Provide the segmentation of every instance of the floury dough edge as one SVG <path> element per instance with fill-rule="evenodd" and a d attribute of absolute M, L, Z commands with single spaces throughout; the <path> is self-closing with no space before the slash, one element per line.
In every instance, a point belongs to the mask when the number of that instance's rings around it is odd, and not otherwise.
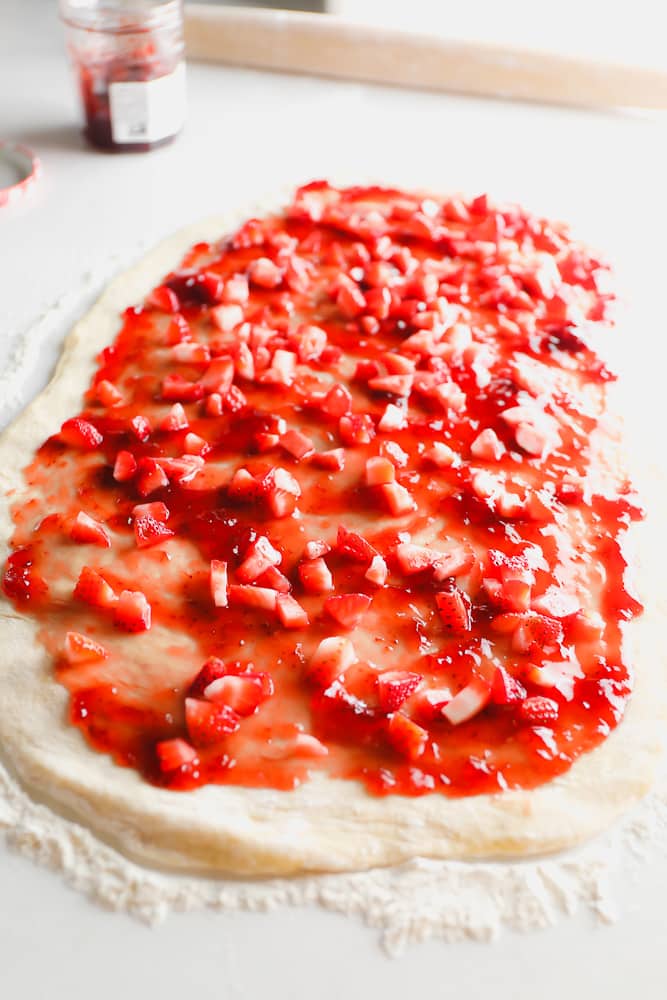
<path fill-rule="evenodd" d="M 191 795 L 175 826 L 180 832 L 180 851 L 155 842 L 160 832 L 174 833 L 165 814 L 173 812 L 175 795 L 144 784 L 135 773 L 114 767 L 107 758 L 88 749 L 78 731 L 62 722 L 67 693 L 52 679 L 46 657 L 34 638 L 34 626 L 4 601 L 0 609 L 0 628 L 5 654 L 0 669 L 0 736 L 11 770 L 0 770 L 0 823 L 17 849 L 64 871 L 69 882 L 105 903 L 154 921 L 171 908 L 214 907 L 229 910 L 318 901 L 333 909 L 357 912 L 384 930 L 386 941 L 394 945 L 433 934 L 490 936 L 503 924 L 539 927 L 583 901 L 600 909 L 604 877 L 613 867 L 613 852 L 629 837 L 649 832 L 652 841 L 665 826 L 666 795 L 655 794 L 636 821 L 577 852 L 546 861 L 505 863 L 405 860 L 417 853 L 443 858 L 538 854 L 574 844 L 608 827 L 616 817 L 647 792 L 658 755 L 664 665 L 655 655 L 661 646 L 658 624 L 665 608 L 649 608 L 630 636 L 642 664 L 636 692 L 623 725 L 595 752 L 577 762 L 567 775 L 536 791 L 454 800 L 439 798 L 374 800 L 348 782 L 313 782 L 294 793 L 207 787 Z M 94 308 L 71 332 L 52 383 L 0 440 L 1 492 L 22 487 L 21 470 L 32 451 L 66 417 L 80 408 L 80 397 L 94 370 L 93 356 L 116 335 L 121 310 L 145 296 L 194 241 L 219 237 L 248 215 L 245 211 L 235 218 L 213 219 L 181 231 L 111 283 Z M 399 868 L 266 882 L 212 881 L 146 872 L 72 820 L 81 819 L 133 857 L 162 866 L 235 870 L 248 874 L 287 874 L 307 870 L 361 868 L 403 862 Z M 632 533 L 640 555 L 642 580 L 660 580 L 659 551 L 650 521 Z M 652 474 L 640 485 L 651 510 L 659 510 L 665 486 Z M 44 801 L 43 788 L 54 787 L 54 811 L 30 799 L 26 786 Z M 9 502 L 0 507 L 0 534 L 5 540 L 10 534 Z M 199 823 L 210 829 L 191 843 L 188 833 Z M 92 788 L 105 792 L 87 807 Z M 127 805 L 130 824 L 116 821 Z M 229 849 L 219 851 L 219 839 L 228 835 Z M 222 830 L 218 821 L 222 814 L 231 825 Z M 635 463 L 645 473 L 648 459 Z M 316 830 L 308 817 L 319 817 Z"/>

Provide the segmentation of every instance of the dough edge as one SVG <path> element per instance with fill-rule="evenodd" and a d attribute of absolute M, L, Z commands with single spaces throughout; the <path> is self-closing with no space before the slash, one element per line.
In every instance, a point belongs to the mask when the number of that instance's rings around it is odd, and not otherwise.
<path fill-rule="evenodd" d="M 81 823 L 128 856 L 151 866 L 174 870 L 242 876 L 272 876 L 359 870 L 399 863 L 418 856 L 439 859 L 519 858 L 566 849 L 599 833 L 649 791 L 662 750 L 666 687 L 657 609 L 650 607 L 627 631 L 628 656 L 641 665 L 631 702 L 620 726 L 594 751 L 578 759 L 566 774 L 539 788 L 455 799 L 437 795 L 371 797 L 360 784 L 318 776 L 291 792 L 215 785 L 183 793 L 159 789 L 87 746 L 81 733 L 65 721 L 68 694 L 51 675 L 49 658 L 36 639 L 36 622 L 20 613 L 0 594 L 0 753 L 34 797 Z M 22 471 L 31 454 L 69 415 L 79 410 L 81 398 L 95 369 L 94 356 L 117 335 L 120 312 L 146 295 L 195 242 L 217 239 L 240 224 L 250 213 L 240 211 L 187 226 L 170 236 L 129 269 L 112 280 L 94 306 L 71 330 L 51 382 L 0 437 L 0 561 L 4 564 L 12 531 L 11 510 L 24 486 Z M 642 564 L 654 549 L 646 523 L 632 531 Z"/>

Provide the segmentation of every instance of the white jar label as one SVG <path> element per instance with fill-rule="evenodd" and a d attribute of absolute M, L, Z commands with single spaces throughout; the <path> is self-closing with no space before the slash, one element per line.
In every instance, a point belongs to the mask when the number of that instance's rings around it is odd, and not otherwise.
<path fill-rule="evenodd" d="M 119 144 L 152 143 L 176 134 L 185 122 L 185 65 L 181 63 L 172 73 L 149 81 L 132 81 L 112 82 L 109 86 L 109 96 L 112 136 L 113 142 Z"/>

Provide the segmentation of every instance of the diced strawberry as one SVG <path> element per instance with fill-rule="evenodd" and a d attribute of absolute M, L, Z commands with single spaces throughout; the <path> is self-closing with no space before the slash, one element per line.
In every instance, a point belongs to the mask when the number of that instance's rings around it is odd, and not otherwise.
<path fill-rule="evenodd" d="M 191 696 L 197 698 L 203 697 L 206 690 L 213 682 L 219 678 L 227 675 L 230 671 L 223 660 L 214 656 L 212 656 L 207 659 L 202 667 L 191 683 L 187 693 Z"/>
<path fill-rule="evenodd" d="M 292 386 L 296 372 L 297 355 L 293 352 L 281 349 L 277 349 L 274 354 L 270 366 L 259 378 L 262 383 L 287 387 Z"/>
<path fill-rule="evenodd" d="M 378 377 L 369 380 L 368 384 L 369 388 L 375 391 L 387 393 L 402 397 L 408 397 L 412 391 L 413 379 L 413 374 L 397 374 Z"/>
<path fill-rule="evenodd" d="M 169 515 L 166 505 L 160 502 L 138 505 L 133 509 L 135 542 L 138 548 L 145 548 L 159 543 L 173 536 L 174 532 L 165 525 Z"/>
<path fill-rule="evenodd" d="M 349 278 L 345 283 L 341 283 L 336 295 L 336 302 L 339 309 L 343 316 L 349 319 L 352 319 L 361 314 L 366 308 L 366 298 L 356 283 Z"/>
<path fill-rule="evenodd" d="M 189 766 L 198 761 L 197 751 L 188 742 L 181 738 L 175 738 L 161 741 L 156 744 L 156 752 L 160 768 L 164 773 L 170 773 Z"/>
<path fill-rule="evenodd" d="M 190 327 L 184 316 L 180 313 L 176 313 L 171 320 L 166 333 L 165 342 L 169 345 L 173 345 L 191 339 Z"/>
<path fill-rule="evenodd" d="M 205 403 L 205 411 L 208 416 L 222 416 L 224 411 L 222 396 L 218 393 L 212 393 L 207 396 Z"/>
<path fill-rule="evenodd" d="M 379 489 L 390 512 L 394 516 L 398 517 L 416 510 L 417 505 L 408 490 L 401 484 L 395 482 L 382 485 Z"/>
<path fill-rule="evenodd" d="M 389 433 L 403 429 L 406 425 L 406 416 L 405 411 L 393 403 L 389 403 L 385 408 L 383 413 L 378 423 L 378 427 L 382 432 Z"/>
<path fill-rule="evenodd" d="M 531 723 L 541 723 L 554 721 L 558 718 L 559 712 L 559 705 L 557 701 L 543 696 L 532 696 L 523 700 L 519 706 L 519 714 L 525 720 Z"/>
<path fill-rule="evenodd" d="M 456 452 L 443 442 L 434 442 L 424 453 L 424 458 L 439 468 L 446 468 L 451 466 L 456 463 L 457 457 Z"/>
<path fill-rule="evenodd" d="M 83 663 L 96 662 L 104 659 L 108 656 L 108 652 L 104 647 L 87 636 L 74 631 L 67 631 L 63 651 L 65 658 L 70 665 L 77 665 Z"/>
<path fill-rule="evenodd" d="M 428 740 L 428 732 L 423 728 L 402 713 L 398 712 L 388 720 L 387 731 L 389 740 L 396 751 L 411 760 L 416 760 L 424 754 Z"/>
<path fill-rule="evenodd" d="M 246 717 L 255 713 L 260 705 L 267 697 L 265 683 L 262 677 L 252 674 L 234 675 L 230 673 L 212 681 L 205 689 L 205 699 L 218 704 L 225 704 L 241 717 Z"/>
<path fill-rule="evenodd" d="M 145 516 L 149 516 L 160 523 L 164 524 L 169 520 L 170 512 L 166 505 L 161 501 L 156 501 L 148 503 L 136 505 L 132 510 L 132 514 L 134 518 Z"/>
<path fill-rule="evenodd" d="M 243 583 L 249 583 L 253 582 L 270 567 L 280 565 L 282 558 L 282 554 L 272 546 L 267 536 L 258 536 L 250 545 L 246 553 L 244 561 L 240 564 L 236 571 L 236 577 Z"/>
<path fill-rule="evenodd" d="M 228 607 L 228 571 L 227 562 L 213 559 L 210 564 L 210 589 L 213 602 L 216 607 Z"/>
<path fill-rule="evenodd" d="M 140 632 L 150 629 L 151 623 L 151 606 L 142 591 L 123 590 L 120 595 L 115 606 L 114 615 L 115 624 L 130 632 Z"/>
<path fill-rule="evenodd" d="M 160 464 L 155 460 L 151 458 L 142 458 L 139 463 L 138 467 L 137 488 L 139 494 L 143 497 L 147 496 L 159 489 L 168 486 L 169 480 L 166 473 Z"/>
<path fill-rule="evenodd" d="M 280 594 L 288 594 L 292 588 L 290 581 L 283 573 L 274 566 L 270 566 L 258 577 L 256 582 L 258 586 L 275 590 Z"/>
<path fill-rule="evenodd" d="M 351 593 L 329 597 L 324 601 L 324 609 L 331 617 L 343 627 L 352 629 L 358 625 L 365 613 L 371 605 L 371 599 L 368 595 L 361 593 Z"/>
<path fill-rule="evenodd" d="M 457 412 L 461 412 L 466 408 L 467 399 L 465 394 L 456 383 L 451 380 L 447 380 L 436 385 L 432 391 L 433 397 L 438 400 L 445 409 Z"/>
<path fill-rule="evenodd" d="M 192 342 L 182 342 L 173 346 L 171 353 L 174 360 L 179 363 L 196 365 L 197 364 L 206 364 L 210 362 L 210 350 L 207 344 Z"/>
<path fill-rule="evenodd" d="M 95 607 L 108 609 L 113 607 L 118 599 L 109 583 L 96 571 L 84 565 L 81 571 L 74 592 L 74 597 Z"/>
<path fill-rule="evenodd" d="M 248 405 L 246 396 L 237 386 L 232 385 L 222 398 L 222 405 L 224 412 L 233 413 L 238 413 Z"/>
<path fill-rule="evenodd" d="M 169 374 L 163 380 L 161 386 L 161 397 L 166 400 L 170 401 L 191 402 L 200 400 L 204 395 L 205 391 L 203 385 L 199 382 L 194 382 L 186 380 L 179 374 Z"/>
<path fill-rule="evenodd" d="M 211 450 L 210 446 L 206 440 L 195 433 L 190 432 L 186 434 L 183 443 L 183 447 L 186 454 L 203 456 Z"/>
<path fill-rule="evenodd" d="M 175 432 L 189 428 L 189 422 L 185 411 L 181 403 L 178 402 L 173 404 L 169 412 L 159 425 L 161 430 L 167 432 Z"/>
<path fill-rule="evenodd" d="M 458 633 L 470 631 L 472 623 L 470 598 L 456 586 L 436 594 L 436 603 L 441 617 L 446 627 L 452 631 Z"/>
<path fill-rule="evenodd" d="M 406 542 L 401 542 L 396 546 L 395 553 L 401 571 L 407 575 L 419 573 L 432 568 L 435 562 L 438 557 L 438 553 L 427 547 Z"/>
<path fill-rule="evenodd" d="M 486 428 L 475 438 L 470 447 L 471 453 L 474 456 L 489 461 L 497 461 L 504 455 L 506 450 L 504 445 L 492 428 Z"/>
<path fill-rule="evenodd" d="M 352 408 L 352 398 L 348 389 L 344 386 L 340 384 L 334 384 L 328 391 L 320 405 L 323 412 L 334 418 L 339 418 L 349 413 Z"/>
<path fill-rule="evenodd" d="M 333 580 L 331 572 L 324 559 L 320 557 L 309 561 L 300 563 L 298 569 L 299 575 L 304 588 L 309 593 L 313 593 L 317 594 L 330 592 L 333 588 Z"/>
<path fill-rule="evenodd" d="M 442 720 L 442 710 L 448 702 L 452 700 L 452 694 L 449 688 L 442 688 L 422 688 L 415 693 L 413 698 L 412 707 L 416 716 L 423 721 L 429 723 Z"/>
<path fill-rule="evenodd" d="M 340 636 L 331 636 L 322 640 L 310 660 L 307 670 L 308 679 L 323 688 L 327 688 L 357 660 L 356 652 L 350 640 Z"/>
<path fill-rule="evenodd" d="M 173 314 L 179 311 L 180 305 L 178 297 L 174 291 L 165 285 L 162 285 L 155 288 L 147 297 L 147 303 L 154 308 L 163 312 Z"/>
<path fill-rule="evenodd" d="M 560 693 L 566 700 L 570 700 L 574 697 L 575 681 L 585 676 L 577 659 L 562 661 L 542 660 L 539 666 L 533 665 L 526 670 L 526 679 L 537 686 L 552 688 Z"/>
<path fill-rule="evenodd" d="M 328 748 L 319 740 L 311 734 L 305 733 L 298 733 L 293 742 L 293 754 L 297 756 L 311 758 L 320 758 L 328 755 Z"/>
<path fill-rule="evenodd" d="M 235 732 L 240 728 L 240 720 L 238 714 L 228 705 L 187 697 L 185 701 L 185 712 L 186 724 L 189 736 L 195 746 L 204 748 L 221 742 L 226 736 Z"/>
<path fill-rule="evenodd" d="M 559 620 L 543 615 L 534 613 L 521 615 L 521 620 L 513 633 L 512 642 L 512 648 L 518 652 L 530 653 L 540 650 L 548 650 L 555 647 L 563 641 L 563 628 Z"/>
<path fill-rule="evenodd" d="M 130 420 L 129 425 L 130 432 L 135 436 L 138 441 L 143 442 L 147 441 L 151 434 L 152 430 L 151 425 L 147 418 L 141 415 L 137 415 Z"/>
<path fill-rule="evenodd" d="M 405 671 L 386 671 L 378 675 L 377 682 L 379 703 L 382 711 L 388 714 L 397 711 L 416 689 L 421 682 L 422 676 L 416 673 Z"/>
<path fill-rule="evenodd" d="M 374 584 L 381 587 L 385 584 L 387 578 L 388 572 L 387 564 L 382 556 L 378 554 L 373 557 L 369 566 L 365 573 L 365 579 Z"/>
<path fill-rule="evenodd" d="M 260 484 L 254 476 L 245 468 L 240 468 L 235 471 L 228 486 L 228 492 L 230 497 L 250 502 L 256 500 L 261 496 L 263 492 Z"/>
<path fill-rule="evenodd" d="M 435 581 L 440 582 L 448 578 L 466 574 L 471 571 L 475 563 L 475 555 L 463 545 L 457 545 L 448 552 L 438 554 L 433 565 L 433 573 Z"/>
<path fill-rule="evenodd" d="M 396 468 L 404 468 L 408 465 L 409 456 L 395 441 L 390 440 L 381 442 L 380 449 L 380 456 L 389 459 Z"/>
<path fill-rule="evenodd" d="M 71 418 L 63 423 L 59 435 L 60 439 L 66 444 L 84 450 L 92 450 L 98 447 L 103 441 L 103 437 L 93 424 L 81 418 Z"/>
<path fill-rule="evenodd" d="M 191 455 L 184 455 L 178 458 L 171 458 L 163 457 L 155 459 L 141 459 L 143 472 L 143 463 L 147 462 L 151 463 L 155 462 L 167 477 L 180 484 L 186 484 L 193 480 L 199 471 L 204 468 L 204 460 L 201 456 Z M 209 481 L 211 481 L 214 469 L 210 468 L 209 473 Z M 156 482 L 160 481 L 156 476 Z"/>
<path fill-rule="evenodd" d="M 309 618 L 305 609 L 289 594 L 278 594 L 276 601 L 276 608 L 279 619 L 285 628 L 306 628 L 309 624 Z"/>
<path fill-rule="evenodd" d="M 390 375 L 406 375 L 414 372 L 416 367 L 415 360 L 404 355 L 392 352 L 388 352 L 382 355 L 382 359 Z"/>
<path fill-rule="evenodd" d="M 122 450 L 117 453 L 114 465 L 113 474 L 114 479 L 118 482 L 125 482 L 132 479 L 137 469 L 137 462 L 130 451 Z"/>
<path fill-rule="evenodd" d="M 389 459 L 379 456 L 374 456 L 367 459 L 365 467 L 365 481 L 368 486 L 376 486 L 388 483 L 394 483 L 396 474 L 395 467 Z"/>
<path fill-rule="evenodd" d="M 211 311 L 211 318 L 218 329 L 224 333 L 229 333 L 242 323 L 244 319 L 244 312 L 240 304 L 233 303 L 216 306 Z"/>
<path fill-rule="evenodd" d="M 491 689 L 488 683 L 480 677 L 474 676 L 472 680 L 449 701 L 442 709 L 442 715 L 453 725 L 461 724 L 471 718 L 484 708 L 491 698 Z"/>
<path fill-rule="evenodd" d="M 344 468 L 344 448 L 338 448 L 316 453 L 312 456 L 312 462 L 319 467 L 325 469 L 333 471 L 342 471 Z"/>
<path fill-rule="evenodd" d="M 245 275 L 240 274 L 236 274 L 226 280 L 223 293 L 223 301 L 227 303 L 233 303 L 241 305 L 245 305 L 248 301 L 249 293 L 248 281 Z"/>
<path fill-rule="evenodd" d="M 357 361 L 357 363 L 353 378 L 358 381 L 367 382 L 372 378 L 376 377 L 380 372 L 380 368 L 377 362 L 370 360 Z"/>
<path fill-rule="evenodd" d="M 504 705 L 525 699 L 526 695 L 526 690 L 520 682 L 505 670 L 503 666 L 499 664 L 496 668 L 493 678 L 491 688 L 491 700 L 496 704 Z"/>
<path fill-rule="evenodd" d="M 251 283 L 260 287 L 270 289 L 276 288 L 282 283 L 283 277 L 283 272 L 273 261 L 266 257 L 260 257 L 252 261 L 248 269 L 248 277 Z"/>
<path fill-rule="evenodd" d="M 231 603 L 255 609 L 271 611 L 275 611 L 278 594 L 275 590 L 251 585 L 230 585 L 228 588 L 228 595 Z"/>
<path fill-rule="evenodd" d="M 581 608 L 581 601 L 576 595 L 556 586 L 550 586 L 542 595 L 532 600 L 532 609 L 553 618 L 561 619 L 579 612 Z"/>
<path fill-rule="evenodd" d="M 234 374 L 234 363 L 232 358 L 228 357 L 220 357 L 212 359 L 205 372 L 199 381 L 204 390 L 209 393 L 219 393 L 224 397 L 228 392 L 232 385 Z"/>
<path fill-rule="evenodd" d="M 325 541 L 321 539 L 308 541 L 304 548 L 304 558 L 307 560 L 314 560 L 326 554 L 331 551 L 331 546 Z"/>
<path fill-rule="evenodd" d="M 368 563 L 377 553 L 371 544 L 362 536 L 355 532 L 349 531 L 343 526 L 339 526 L 337 534 L 336 549 L 343 556 L 351 559 L 357 562 Z"/>
<path fill-rule="evenodd" d="M 280 443 L 283 448 L 298 461 L 313 453 L 314 449 L 314 445 L 312 439 L 298 430 L 294 429 L 290 429 L 280 437 Z"/>
<path fill-rule="evenodd" d="M 110 380 L 102 380 L 97 383 L 95 388 L 97 400 L 104 406 L 111 407 L 123 404 L 124 398 L 122 394 Z"/>
<path fill-rule="evenodd" d="M 348 414 L 342 416 L 339 420 L 339 434 L 344 444 L 348 446 L 353 446 L 367 444 L 371 442 L 375 436 L 375 426 L 372 417 L 368 414 Z"/>
<path fill-rule="evenodd" d="M 102 523 L 93 518 L 83 511 L 79 511 L 76 516 L 70 524 L 69 533 L 73 541 L 80 543 L 89 543 L 107 548 L 111 546 L 111 539 L 108 532 Z"/>
<path fill-rule="evenodd" d="M 289 516 L 294 512 L 298 498 L 301 496 L 301 490 L 298 482 L 288 471 L 281 467 L 276 467 L 269 475 L 265 481 L 267 489 L 266 498 L 269 509 L 274 517 L 281 518 Z"/>

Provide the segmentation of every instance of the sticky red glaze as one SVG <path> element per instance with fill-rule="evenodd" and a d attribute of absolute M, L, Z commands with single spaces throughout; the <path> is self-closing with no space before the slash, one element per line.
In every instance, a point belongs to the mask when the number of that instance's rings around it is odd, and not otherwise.
<path fill-rule="evenodd" d="M 597 432 L 609 373 L 586 342 L 589 325 L 607 319 L 607 269 L 558 228 L 516 208 L 496 209 L 486 199 L 438 201 L 375 188 L 338 191 L 318 183 L 300 189 L 285 216 L 250 221 L 218 246 L 199 244 L 143 307 L 128 309 L 115 342 L 103 351 L 80 417 L 102 434 L 102 445 L 86 444 L 86 427 L 49 438 L 25 473 L 30 496 L 15 507 L 16 531 L 4 578 L 4 591 L 23 612 L 36 618 L 59 680 L 71 691 L 71 719 L 95 747 L 161 785 L 180 790 L 211 782 L 291 788 L 319 768 L 336 777 L 362 780 L 371 793 L 466 795 L 543 784 L 600 743 L 621 720 L 633 682 L 622 652 L 622 625 L 641 610 L 625 588 L 620 536 L 639 514 L 623 476 L 608 461 L 609 441 Z M 140 591 L 151 606 L 151 629 L 140 633 L 112 608 L 96 607 L 72 594 L 82 565 L 98 570 L 114 591 Z M 338 680 L 313 670 L 318 643 L 330 636 L 348 636 L 354 650 Z M 164 502 L 172 536 L 134 543 L 134 506 Z M 106 659 L 74 664 L 63 653 L 66 631 L 77 631 L 104 645 Z M 168 463 L 164 486 L 150 460 L 200 453 L 200 470 L 185 483 Z M 82 510 L 105 527 L 113 543 L 76 541 L 71 521 Z M 219 673 L 266 678 L 224 685 L 223 721 L 211 717 L 212 681 Z M 248 561 L 257 537 L 267 536 L 272 564 L 255 579 Z M 210 561 L 227 566 L 221 607 L 212 602 Z M 159 429 L 180 400 L 188 427 Z M 300 571 L 306 544 L 325 540 L 307 553 L 327 565 Z M 288 590 L 311 622 L 287 628 L 294 609 Z M 277 468 L 290 474 L 301 496 L 285 495 Z M 271 607 L 242 607 L 249 588 Z M 543 597 L 554 586 L 559 607 Z M 208 656 L 216 661 L 195 681 Z M 390 460 L 369 467 L 373 455 Z"/>

